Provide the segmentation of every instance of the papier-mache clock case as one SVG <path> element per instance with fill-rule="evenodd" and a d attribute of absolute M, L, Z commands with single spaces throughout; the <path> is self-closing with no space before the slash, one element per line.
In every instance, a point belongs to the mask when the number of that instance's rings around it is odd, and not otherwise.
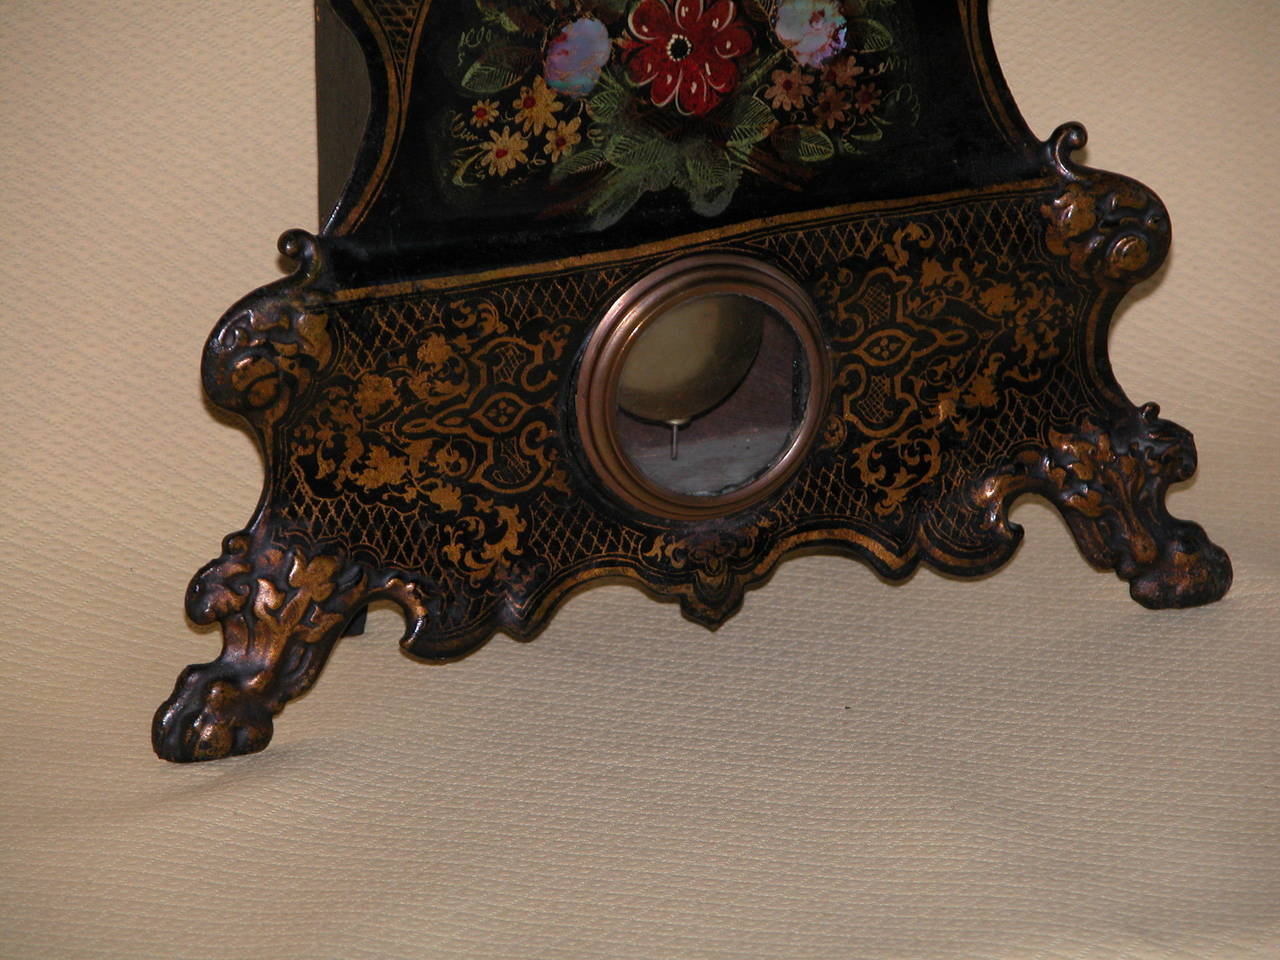
<path fill-rule="evenodd" d="M 724 622 L 788 554 L 818 550 L 861 558 L 887 578 L 903 578 L 922 562 L 956 575 L 983 575 L 1009 559 L 1022 535 L 1007 513 L 1016 496 L 1037 493 L 1059 508 L 1087 561 L 1125 580 L 1145 607 L 1181 607 L 1220 599 L 1232 580 L 1228 558 L 1197 525 L 1168 515 L 1164 492 L 1196 469 L 1191 434 L 1123 395 L 1105 353 L 1110 319 L 1124 293 L 1158 269 L 1170 245 L 1170 219 L 1156 195 L 1135 180 L 1076 164 L 1085 130 L 1067 123 L 1042 143 L 1026 128 L 996 66 L 982 0 L 319 0 L 317 42 L 322 200 L 333 200 L 320 233 L 285 232 L 279 246 L 297 270 L 236 302 L 209 335 L 201 370 L 209 399 L 246 420 L 265 453 L 266 485 L 253 517 L 193 579 L 185 601 L 192 621 L 221 624 L 224 650 L 214 662 L 188 667 L 153 721 L 153 746 L 166 760 L 206 760 L 263 749 L 281 708 L 314 684 L 337 640 L 360 630 L 368 603 L 389 598 L 406 612 L 405 649 L 426 660 L 463 657 L 499 631 L 532 638 L 573 589 L 601 577 L 629 579 L 709 628 Z M 686 415 L 668 402 L 711 386 Z M 668 346 L 641 359 L 665 328 Z"/>

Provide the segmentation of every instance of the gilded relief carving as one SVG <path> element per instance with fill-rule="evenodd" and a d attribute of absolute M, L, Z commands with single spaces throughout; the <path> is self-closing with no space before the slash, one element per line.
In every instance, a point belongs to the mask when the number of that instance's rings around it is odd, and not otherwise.
<path fill-rule="evenodd" d="M 170 699 L 159 708 L 153 723 L 153 746 L 163 759 L 191 762 L 264 749 L 272 736 L 273 718 L 288 701 L 304 693 L 315 682 L 343 628 L 365 601 L 368 584 L 363 569 L 311 543 L 270 538 L 260 530 L 235 533 L 225 540 L 222 555 L 199 570 L 186 591 L 187 615 L 196 624 L 221 623 L 223 638 L 223 653 L 212 663 L 190 666 L 179 678 Z"/>
<path fill-rule="evenodd" d="M 205 391 L 213 402 L 230 411 L 241 415 L 261 430 L 270 431 L 310 387 L 316 375 L 325 368 L 333 356 L 327 307 L 313 286 L 324 265 L 315 237 L 296 229 L 280 236 L 279 251 L 299 263 L 294 275 L 253 293 L 231 308 L 207 341 L 202 366 Z"/>
<path fill-rule="evenodd" d="M 1051 162 L 1063 178 L 1063 188 L 1042 210 L 1049 224 L 1045 242 L 1052 253 L 1067 258 L 1076 274 L 1110 290 L 1124 290 L 1154 274 L 1167 256 L 1171 235 L 1168 213 L 1158 198 L 1142 184 L 1125 177 L 1081 167 L 1071 161 L 1070 152 L 1084 147 L 1088 136 L 1079 124 L 1067 124 L 1055 131 L 1046 148 Z"/>
<path fill-rule="evenodd" d="M 1196 469 L 1196 448 L 1188 430 L 1159 417 L 1158 405 L 1147 404 L 1107 425 L 1086 419 L 1072 431 L 1049 430 L 1046 446 L 1025 450 L 984 485 L 977 500 L 987 508 L 992 524 L 1007 526 L 1006 504 L 1022 492 L 1037 492 L 1055 504 L 1066 519 L 1085 558 L 1099 569 L 1112 570 L 1129 584 L 1133 598 L 1149 608 L 1193 606 L 1221 599 L 1231 584 L 1232 570 L 1227 554 L 1209 540 L 1200 525 L 1170 517 L 1163 500 L 1169 484 L 1189 479 Z"/>

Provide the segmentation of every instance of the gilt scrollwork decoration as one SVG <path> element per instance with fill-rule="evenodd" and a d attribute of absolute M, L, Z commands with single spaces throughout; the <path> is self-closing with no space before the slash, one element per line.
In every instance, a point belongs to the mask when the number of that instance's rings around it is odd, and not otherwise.
<path fill-rule="evenodd" d="M 1067 259 L 1075 273 L 1109 290 L 1124 290 L 1152 276 L 1165 260 L 1171 241 L 1170 221 L 1164 205 L 1149 189 L 1132 179 L 1076 165 L 1070 153 L 1084 148 L 1088 139 L 1084 126 L 1073 122 L 1057 129 L 1044 148 L 1051 164 L 1062 179 L 1062 189 L 1042 208 L 1048 223 L 1046 242 L 1050 252 Z"/>

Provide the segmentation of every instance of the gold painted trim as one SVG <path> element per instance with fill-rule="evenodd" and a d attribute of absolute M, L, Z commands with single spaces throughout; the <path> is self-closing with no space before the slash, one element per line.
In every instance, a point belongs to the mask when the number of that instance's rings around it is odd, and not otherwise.
<path fill-rule="evenodd" d="M 601 581 L 632 586 L 659 602 L 696 601 L 696 587 L 692 582 L 664 584 L 660 587 L 634 564 L 616 562 L 603 566 L 586 559 L 580 567 L 566 569 L 520 601 L 499 600 L 468 623 L 436 633 L 415 652 L 413 643 L 404 644 L 412 653 L 429 657 L 431 646 L 447 646 L 477 633 L 477 625 L 486 624 L 488 635 L 500 631 L 520 640 L 532 640 L 545 629 L 558 609 L 586 585 Z M 797 532 L 782 537 L 757 561 L 743 581 L 744 592 L 761 586 L 784 561 L 807 552 L 841 556 L 871 563 L 882 575 L 895 580 L 906 577 L 919 563 L 921 554 L 917 543 L 911 542 L 899 553 L 871 534 L 845 526 Z"/>
<path fill-rule="evenodd" d="M 998 70 L 998 61 L 993 65 L 994 43 L 990 43 L 990 51 L 983 42 L 984 38 L 990 38 L 988 0 L 959 0 L 960 16 L 973 70 L 989 116 L 1011 146 L 1024 151 L 1034 149 L 1035 139 L 1021 114 L 1011 113 L 1003 92 L 1008 89 L 1002 78 L 993 73 L 993 66 Z"/>
<path fill-rule="evenodd" d="M 445 290 L 460 290 L 506 280 L 597 268 L 699 246 L 730 242 L 754 234 L 774 231 L 780 227 L 803 225 L 816 226 L 868 214 L 895 214 L 951 205 L 956 202 L 1002 196 L 1030 196 L 1041 192 L 1059 181 L 1055 176 L 999 184 L 984 188 L 955 191 L 904 200 L 864 201 L 782 215 L 754 219 L 739 224 L 686 234 L 625 248 L 493 269 L 472 274 L 456 274 L 341 289 L 332 294 L 335 301 L 342 302 L 376 299 Z"/>
<path fill-rule="evenodd" d="M 401 80 L 382 25 L 364 0 L 352 0 L 376 41 L 387 77 L 386 122 L 378 160 L 366 183 L 360 198 L 347 213 L 342 222 L 329 233 L 335 236 L 342 236 L 357 228 L 366 217 L 382 190 L 404 133 L 407 114 L 407 92 L 410 91 L 417 50 L 432 0 L 425 0 L 419 9 L 406 55 L 405 77 Z"/>

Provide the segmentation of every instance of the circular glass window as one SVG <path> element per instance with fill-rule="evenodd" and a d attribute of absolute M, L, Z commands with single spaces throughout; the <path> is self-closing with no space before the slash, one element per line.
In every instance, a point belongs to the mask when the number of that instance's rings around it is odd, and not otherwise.
<path fill-rule="evenodd" d="M 614 304 L 586 350 L 579 382 L 579 424 L 589 460 L 612 491 L 627 502 L 667 517 L 690 518 L 732 512 L 767 494 L 794 469 L 815 429 L 825 389 L 825 359 L 812 307 L 801 289 L 773 267 L 739 257 L 702 257 L 669 265 L 636 284 Z"/>
<path fill-rule="evenodd" d="M 684 495 L 713 496 L 727 493 L 756 479 L 784 454 L 802 421 L 806 399 L 807 366 L 799 344 L 789 325 L 767 304 L 743 294 L 711 294 L 682 302 L 657 316 L 640 332 L 622 360 L 616 426 L 620 447 L 636 468 L 657 485 Z"/>

